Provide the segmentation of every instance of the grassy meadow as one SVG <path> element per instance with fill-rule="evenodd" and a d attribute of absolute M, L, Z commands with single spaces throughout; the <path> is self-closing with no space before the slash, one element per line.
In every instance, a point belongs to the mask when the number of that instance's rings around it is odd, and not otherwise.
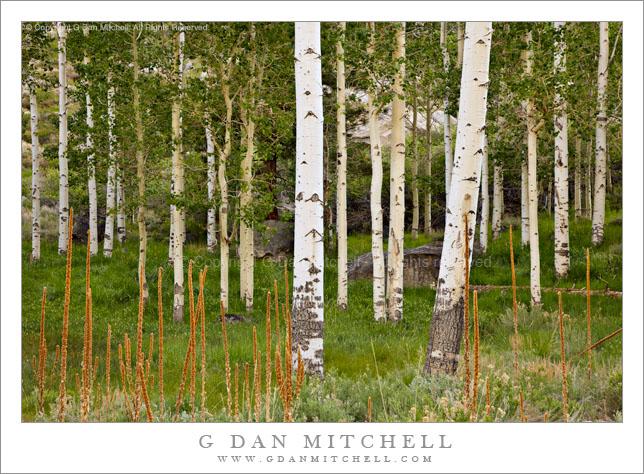
<path fill-rule="evenodd" d="M 463 400 L 463 363 L 459 367 L 458 377 L 421 375 L 435 295 L 434 289 L 404 288 L 404 319 L 396 324 L 373 321 L 371 280 L 349 282 L 349 310 L 340 313 L 335 303 L 337 288 L 335 261 L 330 258 L 325 270 L 325 380 L 305 380 L 293 411 L 293 421 L 469 421 L 470 414 Z M 563 421 L 561 354 L 556 292 L 542 291 L 543 308 L 530 310 L 530 290 L 518 290 L 519 376 L 514 375 L 512 290 L 498 289 L 478 293 L 480 328 L 480 371 L 476 420 L 483 421 L 522 421 L 544 421 Z M 24 421 L 55 421 L 61 364 L 53 371 L 56 348 L 61 342 L 65 283 L 65 256 L 58 256 L 55 242 L 43 242 L 41 260 L 30 264 L 30 241 L 22 240 L 22 416 Z M 116 248 L 111 260 L 100 254 L 91 260 L 91 283 L 93 306 L 93 355 L 99 358 L 88 420 L 106 421 L 106 347 L 108 323 L 111 327 L 111 384 L 110 421 L 128 421 L 128 412 L 122 393 L 118 348 L 127 332 L 134 348 L 136 341 L 139 292 L 137 278 L 138 240 L 130 233 L 126 245 Z M 151 297 L 143 313 L 143 353 L 148 357 L 150 333 L 155 335 L 147 390 L 155 422 L 163 411 L 166 422 L 174 416 L 190 332 L 187 284 L 184 324 L 172 323 L 173 277 L 167 262 L 167 243 L 149 240 L 146 275 Z M 571 221 L 571 268 L 568 277 L 557 282 L 553 267 L 553 219 L 545 214 L 540 216 L 541 287 L 586 288 L 586 247 L 591 247 L 590 277 L 592 290 L 622 290 L 622 237 L 621 214 L 607 213 L 604 244 L 597 249 L 590 246 L 590 220 Z M 593 373 L 589 379 L 586 355 L 567 364 L 569 421 L 621 421 L 622 404 L 622 342 L 621 333 L 592 350 Z M 204 294 L 206 339 L 206 421 L 235 421 L 227 411 L 225 360 L 219 305 L 219 281 L 218 254 L 208 254 L 204 244 L 189 245 L 184 250 L 186 274 L 189 258 L 194 261 L 193 276 L 196 300 L 199 270 L 208 265 Z M 244 389 L 244 364 L 250 363 L 251 386 L 253 375 L 253 326 L 257 331 L 257 345 L 264 359 L 266 347 L 266 295 L 277 281 L 280 304 L 286 302 L 283 263 L 255 262 L 255 308 L 246 322 L 226 324 L 232 377 L 239 364 L 239 418 L 244 422 L 249 416 Z M 69 322 L 67 391 L 72 398 L 67 410 L 66 421 L 80 421 L 79 396 L 74 374 L 81 373 L 85 311 L 85 244 L 74 243 L 73 252 Z M 511 286 L 509 234 L 505 229 L 500 238 L 490 242 L 487 254 L 473 257 L 470 284 Z M 562 293 L 567 361 L 586 348 L 586 295 Z M 622 327 L 622 299 L 603 295 L 591 295 L 592 335 L 593 343 Z M 32 358 L 38 354 L 42 291 L 47 286 L 45 334 L 47 349 L 43 414 L 38 413 L 38 390 Z M 159 407 L 157 277 L 158 268 L 163 267 L 164 369 L 164 407 Z M 529 249 L 520 247 L 519 219 L 505 219 L 503 227 L 513 224 L 517 285 L 529 286 Z M 245 314 L 239 295 L 239 261 L 231 260 L 229 313 Z M 200 330 L 197 326 L 195 411 L 201 419 L 201 372 Z M 370 250 L 370 235 L 351 235 L 348 246 L 350 259 Z M 283 410 L 273 371 L 269 411 L 271 420 L 283 421 Z M 190 396 L 184 393 L 178 420 L 191 420 Z M 438 233 L 412 241 L 406 234 L 405 247 L 412 248 L 443 236 Z M 275 353 L 275 314 L 272 308 L 272 358 Z M 266 395 L 262 393 L 260 422 L 265 420 Z M 282 318 L 280 328 L 283 354 L 285 322 Z M 265 366 L 262 362 L 262 389 L 265 393 Z"/>

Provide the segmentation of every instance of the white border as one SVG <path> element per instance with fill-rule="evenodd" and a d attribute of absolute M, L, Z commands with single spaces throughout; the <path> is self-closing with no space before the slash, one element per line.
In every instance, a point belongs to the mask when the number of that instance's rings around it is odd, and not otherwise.
<path fill-rule="evenodd" d="M 1 162 L 2 296 L 2 425 L 1 472 L 210 472 L 214 471 L 315 472 L 334 470 L 360 472 L 441 471 L 510 472 L 642 472 L 642 223 L 642 3 L 634 2 L 239 2 L 2 2 L 2 158 Z M 89 425 L 20 424 L 20 327 L 21 313 L 20 280 L 15 277 L 20 268 L 20 178 L 20 122 L 17 110 L 20 99 L 20 21 L 51 20 L 175 20 L 180 13 L 182 20 L 216 21 L 239 20 L 382 20 L 456 20 L 593 21 L 624 21 L 624 189 L 624 312 L 624 424 L 536 424 L 482 425 L 329 424 L 240 426 L 231 424 L 191 425 L 144 425 L 99 424 Z M 452 450 L 432 450 L 432 464 L 279 464 L 217 464 L 218 449 L 199 449 L 197 442 L 200 434 L 211 434 L 219 447 L 226 433 L 289 434 L 289 443 L 299 443 L 301 433 L 445 434 L 453 444 Z M 399 454 L 358 450 L 349 454 Z M 333 454 L 346 455 L 338 448 Z"/>

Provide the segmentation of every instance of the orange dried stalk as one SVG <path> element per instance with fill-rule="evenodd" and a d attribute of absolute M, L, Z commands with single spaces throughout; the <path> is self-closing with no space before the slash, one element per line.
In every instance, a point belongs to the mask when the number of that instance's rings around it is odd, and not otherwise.
<path fill-rule="evenodd" d="M 146 384 L 146 382 L 141 364 L 138 364 L 137 367 L 138 372 L 138 376 L 141 382 L 142 392 L 148 419 L 149 422 L 153 422 L 153 418 L 148 395 Z"/>
<path fill-rule="evenodd" d="M 227 395 L 227 407 L 229 417 L 232 413 L 232 405 L 231 382 L 231 373 L 229 355 L 227 339 L 226 328 L 226 322 L 225 311 L 223 301 L 220 300 L 220 307 L 222 323 L 222 332 L 224 344 L 225 366 L 226 383 Z"/>
<path fill-rule="evenodd" d="M 469 264 L 469 236 L 468 217 L 466 213 L 464 217 L 464 226 L 465 230 L 464 245 L 465 275 L 464 306 L 464 326 L 463 330 L 464 344 L 464 363 L 465 367 L 464 384 L 464 394 L 466 407 L 470 406 L 470 389 L 471 377 L 470 360 L 469 317 L 469 275 L 470 271 Z"/>
<path fill-rule="evenodd" d="M 252 416 L 250 396 L 250 391 L 249 368 L 249 364 L 250 363 L 246 362 L 245 367 L 245 392 L 246 402 L 248 417 L 248 422 L 252 421 Z"/>
<path fill-rule="evenodd" d="M 239 365 L 237 362 L 235 365 L 235 386 L 234 409 L 234 413 L 235 421 L 239 423 L 239 386 L 238 382 L 239 374 Z"/>
<path fill-rule="evenodd" d="M 524 404 L 523 395 L 521 391 L 519 392 L 520 404 L 520 421 L 523 422 L 525 421 L 524 414 Z"/>
<path fill-rule="evenodd" d="M 163 363 L 164 365 L 163 354 L 163 317 L 162 294 L 162 267 L 159 267 L 158 272 L 158 305 L 159 327 L 159 358 L 158 365 L 159 375 L 158 379 L 159 385 L 159 401 L 160 421 L 164 422 L 164 399 L 163 380 L 164 370 Z"/>
<path fill-rule="evenodd" d="M 509 229 L 510 247 L 511 265 L 512 283 L 513 305 L 514 340 L 513 348 L 514 352 L 514 364 L 515 374 L 517 378 L 519 377 L 518 354 L 518 319 L 517 315 L 518 311 L 517 308 L 516 285 L 516 279 L 514 261 L 513 243 L 512 234 L 512 225 Z"/>
<path fill-rule="evenodd" d="M 269 291 L 267 295 L 266 316 L 266 386 L 266 400 L 265 421 L 270 423 L 270 409 L 271 387 L 271 347 L 272 349 L 271 340 L 271 319 L 270 315 L 271 303 L 271 294 Z"/>
<path fill-rule="evenodd" d="M 106 412 L 106 420 L 109 421 L 109 413 L 111 402 L 111 388 L 110 384 L 111 356 L 111 326 L 112 325 L 108 324 L 107 336 L 106 349 L 106 393 L 107 397 Z"/>
<path fill-rule="evenodd" d="M 192 347 L 190 342 L 189 342 L 184 362 L 182 377 L 179 389 L 179 393 L 177 399 L 175 407 L 175 412 L 174 421 L 177 422 L 179 414 L 179 409 L 181 405 L 183 394 L 185 387 L 185 383 L 187 374 L 189 367 L 191 357 L 191 353 Z"/>
<path fill-rule="evenodd" d="M 69 313 L 71 275 L 72 247 L 73 213 L 73 208 L 70 208 L 69 215 L 68 237 L 67 258 L 66 268 L 65 291 L 62 337 L 61 348 L 61 378 L 58 401 L 59 407 L 58 417 L 60 422 L 64 421 L 65 415 L 66 383 L 67 361 L 67 343 L 68 335 Z"/>
<path fill-rule="evenodd" d="M 478 308 L 477 293 L 475 290 L 473 293 L 474 327 L 475 334 L 474 347 L 474 378 L 473 383 L 472 406 L 472 421 L 477 421 L 477 400 L 478 390 L 479 368 L 479 321 Z"/>

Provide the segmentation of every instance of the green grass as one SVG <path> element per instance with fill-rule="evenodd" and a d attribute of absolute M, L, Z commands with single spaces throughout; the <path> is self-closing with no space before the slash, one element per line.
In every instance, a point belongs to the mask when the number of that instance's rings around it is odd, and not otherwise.
<path fill-rule="evenodd" d="M 315 380 L 305 384 L 295 415 L 296 420 L 342 421 L 365 421 L 368 396 L 372 396 L 374 421 L 411 420 L 466 421 L 468 417 L 462 405 L 462 379 L 458 377 L 425 377 L 420 374 L 429 331 L 435 291 L 425 288 L 404 289 L 404 319 L 397 324 L 374 322 L 372 313 L 371 280 L 349 282 L 349 311 L 339 312 L 335 303 L 337 288 L 333 259 L 325 270 L 325 381 Z M 562 419 L 561 382 L 558 366 L 560 356 L 556 293 L 543 291 L 543 309 L 529 311 L 530 291 L 518 291 L 521 377 L 516 381 L 513 375 L 511 290 L 493 290 L 479 294 L 481 341 L 481 379 L 479 407 L 485 408 L 485 377 L 491 378 L 493 411 L 487 420 L 518 421 L 518 390 L 523 390 L 528 418 L 538 420 L 548 411 L 550 420 Z M 57 256 L 55 243 L 43 242 L 41 261 L 29 264 L 30 241 L 23 241 L 22 302 L 23 420 L 49 419 L 58 393 L 58 375 L 47 379 L 45 416 L 37 416 L 37 400 L 31 358 L 37 353 L 42 287 L 47 286 L 46 332 L 47 346 L 47 373 L 51 372 L 56 344 L 60 344 L 64 293 L 65 256 Z M 112 326 L 111 371 L 112 388 L 121 386 L 118 370 L 118 349 L 126 332 L 135 345 L 138 304 L 137 261 L 138 241 L 131 234 L 125 247 L 116 249 L 111 260 L 99 255 L 92 259 L 93 328 L 93 351 L 100 359 L 97 382 L 104 385 L 107 324 Z M 593 351 L 594 376 L 589 382 L 585 368 L 586 358 L 579 359 L 569 366 L 569 405 L 573 420 L 612 420 L 621 417 L 621 334 Z M 167 263 L 167 243 L 152 241 L 148 242 L 147 277 L 151 298 L 144 311 L 143 348 L 147 356 L 149 333 L 155 333 L 154 363 L 157 359 L 157 268 L 163 267 L 165 411 L 174 410 L 189 333 L 189 325 L 172 323 L 172 270 Z M 195 294 L 199 269 L 208 264 L 205 298 L 207 329 L 207 406 L 213 420 L 225 420 L 226 395 L 221 324 L 216 321 L 219 314 L 219 282 L 218 255 L 209 254 L 203 245 L 187 245 L 184 258 L 194 260 Z M 272 291 L 274 279 L 278 282 L 281 304 L 284 300 L 283 264 L 257 261 L 255 268 L 255 308 L 248 323 L 228 324 L 231 365 L 239 363 L 242 375 L 245 362 L 252 363 L 252 327 L 257 326 L 259 346 L 264 354 L 266 291 Z M 590 246 L 590 221 L 571 223 L 571 270 L 569 276 L 557 283 L 553 269 L 553 222 L 544 215 L 540 219 L 541 285 L 585 288 L 585 248 Z M 74 243 L 69 334 L 68 391 L 78 399 L 74 373 L 80 372 L 84 317 L 85 245 Z M 621 222 L 618 214 L 608 215 L 603 246 L 591 249 L 591 288 L 621 290 Z M 471 274 L 471 284 L 511 285 L 507 230 L 497 241 L 490 241 L 487 255 L 475 258 Z M 574 356 L 586 347 L 586 300 L 583 294 L 563 294 L 567 359 Z M 621 327 L 622 303 L 620 298 L 592 296 L 593 342 Z M 529 285 L 529 249 L 520 247 L 520 230 L 514 233 L 517 285 Z M 232 261 L 230 275 L 230 313 L 245 313 L 239 295 L 238 261 Z M 352 235 L 349 239 L 349 259 L 370 250 L 370 235 Z M 440 237 L 440 233 L 412 241 L 406 234 L 405 245 L 408 249 Z M 154 413 L 158 413 L 158 389 L 155 362 L 155 385 L 150 392 Z M 275 417 L 281 419 L 279 402 L 274 399 Z M 114 417 L 124 420 L 124 413 L 114 409 Z M 197 407 L 201 381 L 197 379 Z"/>

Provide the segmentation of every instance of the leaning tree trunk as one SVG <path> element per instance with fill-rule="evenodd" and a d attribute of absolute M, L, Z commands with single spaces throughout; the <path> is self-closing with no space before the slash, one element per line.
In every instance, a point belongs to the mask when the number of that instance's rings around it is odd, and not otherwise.
<path fill-rule="evenodd" d="M 457 134 L 456 143 L 456 155 L 453 174 L 453 185 L 450 191 L 446 215 L 445 233 L 436 296 L 423 372 L 428 375 L 443 372 L 453 375 L 457 368 L 461 341 L 464 328 L 464 311 L 465 259 L 471 259 L 471 245 L 469 255 L 465 255 L 465 239 L 473 240 L 479 188 L 479 183 L 484 144 L 488 86 L 490 49 L 492 30 L 492 22 L 467 22 L 466 26 Z"/>
<path fill-rule="evenodd" d="M 385 281 L 385 270 L 383 244 L 383 211 L 381 202 L 382 194 L 383 171 L 381 150 L 380 133 L 378 125 L 378 109 L 375 104 L 375 90 L 376 78 L 371 74 L 368 98 L 369 130 L 370 134 L 370 147 L 372 170 L 370 197 L 372 236 L 371 242 L 373 266 L 373 305 L 374 317 L 376 321 L 384 320 L 386 316 Z M 370 22 L 369 27 L 371 34 L 370 42 L 367 51 L 371 58 L 375 52 L 375 23 Z"/>
<path fill-rule="evenodd" d="M 425 167 L 424 171 L 428 181 L 425 189 L 424 212 L 424 233 L 426 237 L 431 233 L 432 227 L 432 220 L 431 203 L 432 199 L 431 188 L 429 184 L 432 174 L 432 157 L 431 134 L 431 87 L 430 85 L 427 92 L 426 105 L 426 140 L 427 152 L 425 162 Z"/>
<path fill-rule="evenodd" d="M 144 271 L 137 271 L 143 291 L 143 298 L 145 303 L 148 298 L 148 289 L 145 270 L 147 247 L 147 235 L 145 221 L 145 180 L 144 175 L 145 163 L 143 151 L 143 129 L 140 106 L 139 75 L 137 40 L 137 31 L 135 30 L 132 35 L 133 39 L 133 71 L 134 75 L 133 88 L 133 105 L 135 118 L 136 134 L 136 154 L 138 195 L 139 203 L 137 209 L 137 216 L 139 236 L 139 263 L 138 268 Z"/>
<path fill-rule="evenodd" d="M 417 88 L 414 87 L 413 105 L 412 134 L 412 152 L 413 154 L 411 158 L 412 166 L 412 178 L 411 182 L 412 194 L 412 217 L 411 236 L 412 240 L 416 240 L 418 237 L 420 213 L 419 208 L 418 172 L 418 154 L 417 131 L 417 117 L 418 113 L 417 100 Z"/>
<path fill-rule="evenodd" d="M 525 246 L 529 244 L 529 235 L 530 231 L 529 227 L 528 182 L 528 164 L 526 159 L 521 165 L 521 245 Z"/>
<path fill-rule="evenodd" d="M 405 102 L 403 94 L 403 83 L 405 79 L 405 23 L 401 22 L 398 26 L 399 30 L 396 35 L 396 43 L 393 55 L 393 62 L 397 63 L 402 60 L 394 79 L 392 113 L 392 129 L 390 145 L 391 152 L 390 167 L 390 219 L 388 244 L 387 277 L 388 319 L 392 321 L 400 321 L 403 316 L 403 269 L 405 194 L 404 192 L 405 182 Z"/>
<path fill-rule="evenodd" d="M 126 234 L 125 213 L 124 208 L 125 204 L 124 193 L 124 188 L 122 184 L 122 180 L 121 171 L 118 165 L 116 167 L 116 193 L 117 237 L 118 241 L 122 244 L 124 244 L 126 239 Z"/>
<path fill-rule="evenodd" d="M 575 155 L 574 178 L 574 196 L 575 216 L 574 214 L 575 221 L 582 217 L 581 194 L 581 161 L 582 157 L 581 150 L 581 139 L 578 135 L 575 140 L 575 148 L 576 152 Z"/>
<path fill-rule="evenodd" d="M 295 232 L 293 282 L 292 325 L 292 361 L 297 365 L 299 347 L 305 372 L 323 376 L 324 289 L 323 280 L 324 271 L 323 172 L 323 116 L 320 29 L 320 22 L 295 22 L 295 75 L 296 97 L 296 125 L 297 129 L 296 146 Z"/>
<path fill-rule="evenodd" d="M 208 252 L 214 253 L 217 244 L 216 231 L 216 209 L 214 203 L 216 188 L 216 175 L 215 152 L 215 148 L 210 117 L 208 115 L 206 118 L 205 132 L 206 136 L 207 172 L 208 179 L 207 192 L 209 206 L 207 213 L 207 248 Z"/>
<path fill-rule="evenodd" d="M 30 85 L 29 89 L 30 101 L 31 130 L 32 150 L 32 251 L 31 255 L 34 260 L 40 260 L 40 150 L 38 132 L 38 109 L 36 93 L 34 87 Z"/>
<path fill-rule="evenodd" d="M 114 135 L 114 121 L 115 117 L 114 110 L 114 87 L 109 85 L 107 94 L 108 126 L 108 136 L 109 162 L 106 186 L 106 213 L 105 230 L 103 246 L 103 253 L 105 257 L 111 257 L 113 252 L 114 230 L 116 195 L 116 139 Z M 108 85 L 111 81 L 111 74 L 108 74 Z"/>
<path fill-rule="evenodd" d="M 568 273 L 570 266 L 568 203 L 568 133 L 566 103 L 559 90 L 563 85 L 561 80 L 555 87 L 555 99 L 556 115 L 554 120 L 555 128 L 555 157 L 554 180 L 554 198 L 555 216 L 554 231 L 555 273 L 558 278 L 562 278 Z M 561 78 L 566 73 L 566 42 L 560 38 L 555 44 L 555 77 Z M 564 35 L 565 22 L 555 22 L 555 28 L 559 34 Z"/>
<path fill-rule="evenodd" d="M 481 169 L 481 210 L 480 233 L 480 243 L 481 251 L 484 255 L 487 251 L 488 239 L 489 198 L 488 177 L 488 151 L 487 134 L 484 139 L 484 145 Z"/>
<path fill-rule="evenodd" d="M 532 306 L 541 305 L 540 270 L 538 215 L 537 163 L 537 129 L 534 104 L 532 99 L 528 99 L 525 104 L 525 108 L 527 119 L 527 146 L 528 150 L 527 167 L 528 221 L 530 252 L 530 272 L 531 302 Z M 526 74 L 529 76 L 532 72 L 532 53 L 531 46 L 532 36 L 530 31 L 526 36 L 526 41 L 528 49 L 526 52 Z"/>
<path fill-rule="evenodd" d="M 174 299 L 173 306 L 173 322 L 182 322 L 184 317 L 184 280 L 183 257 L 184 230 L 183 225 L 183 208 L 175 203 L 172 210 L 172 223 L 174 227 L 173 238 Z M 183 196 L 184 184 L 184 175 L 181 142 L 181 86 L 172 101 L 172 140 L 173 144 L 172 165 L 173 198 L 179 199 Z M 182 47 L 184 34 L 182 30 L 177 36 L 176 41 L 175 70 L 178 71 L 179 84 L 181 84 L 182 66 Z"/>
<path fill-rule="evenodd" d="M 450 123 L 450 116 L 447 112 L 448 106 L 448 100 L 446 95 L 443 101 L 443 121 L 445 168 L 445 192 L 446 196 L 445 201 L 447 204 L 450 188 L 453 164 L 452 153 L 452 143 Z M 447 26 L 447 22 L 441 22 L 440 39 L 441 48 L 443 53 L 443 65 L 445 74 L 447 74 L 449 67 L 449 56 L 446 44 Z"/>
<path fill-rule="evenodd" d="M 86 139 L 88 179 L 89 209 L 89 223 L 90 239 L 88 243 L 90 247 L 90 255 L 98 255 L 98 227 L 97 204 L 97 196 L 92 134 L 93 132 L 93 108 L 89 91 L 92 82 L 88 79 L 84 82 L 87 88 L 86 95 L 86 118 L 87 132 Z M 83 61 L 85 65 L 89 64 L 89 57 L 85 51 Z M 89 32 L 88 28 L 84 28 L 84 34 L 87 38 Z"/>
<path fill-rule="evenodd" d="M 341 36 L 337 43 L 336 53 L 337 57 L 337 213 L 336 217 L 337 227 L 338 261 L 338 287 L 337 301 L 338 309 L 342 311 L 346 310 L 348 305 L 347 249 L 347 185 L 346 181 L 347 163 L 346 128 L 345 87 L 345 69 L 343 44 L 345 39 L 346 23 L 340 21 Z"/>
<path fill-rule="evenodd" d="M 58 44 L 59 93 L 59 148 L 58 152 L 59 170 L 59 206 L 58 233 L 59 237 L 58 246 L 58 253 L 63 254 L 67 253 L 68 241 L 69 198 L 68 179 L 68 169 L 67 146 L 68 141 L 67 124 L 67 78 L 66 69 L 67 65 L 66 54 L 66 27 L 64 23 L 57 22 Z"/>
<path fill-rule="evenodd" d="M 599 56 L 597 88 L 598 104 L 598 112 L 596 120 L 595 169 L 594 200 L 592 219 L 592 234 L 591 241 L 594 246 L 600 245 L 604 239 L 605 206 L 606 190 L 606 169 L 607 155 L 606 132 L 607 123 L 606 108 L 607 75 L 608 71 L 608 43 L 609 39 L 608 22 L 599 22 L 600 40 L 600 49 Z"/>
<path fill-rule="evenodd" d="M 498 160 L 496 158 L 493 173 L 493 201 L 492 224 L 492 235 L 493 239 L 499 238 L 501 233 L 502 208 L 503 206 L 502 202 L 503 192 L 502 169 Z"/>

